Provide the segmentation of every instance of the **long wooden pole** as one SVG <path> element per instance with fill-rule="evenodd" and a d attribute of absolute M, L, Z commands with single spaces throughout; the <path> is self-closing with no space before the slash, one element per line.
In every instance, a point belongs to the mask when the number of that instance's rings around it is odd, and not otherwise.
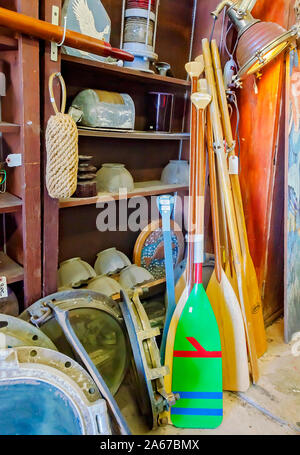
<path fill-rule="evenodd" d="M 20 33 L 25 34 L 48 41 L 59 43 L 63 40 L 64 34 L 64 28 L 38 19 L 3 8 L 0 8 L 0 25 L 4 26 Z M 125 61 L 134 61 L 134 56 L 122 50 L 114 48 L 107 42 L 73 31 L 67 29 L 65 35 L 64 44 L 67 46 L 82 50 L 83 51 L 106 57 L 110 56 Z"/>

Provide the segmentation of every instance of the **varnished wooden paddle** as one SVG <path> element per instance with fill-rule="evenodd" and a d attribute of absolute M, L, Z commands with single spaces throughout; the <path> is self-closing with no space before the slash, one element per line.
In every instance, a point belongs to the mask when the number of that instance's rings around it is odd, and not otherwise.
<path fill-rule="evenodd" d="M 244 214 L 242 198 L 240 187 L 239 178 L 238 174 L 231 174 L 230 177 L 238 229 L 242 255 L 242 264 L 245 278 L 247 282 L 248 291 L 251 296 L 251 311 L 253 324 L 253 328 L 257 354 L 258 357 L 264 354 L 267 348 L 267 344 L 262 309 L 262 304 L 258 284 L 257 277 L 249 249 L 248 239 Z M 228 107 L 219 52 L 216 41 L 212 39 L 211 47 L 218 92 L 219 102 L 222 117 L 223 129 L 225 136 L 227 145 L 230 151 L 228 157 L 235 157 L 235 153 L 234 149 L 235 145 L 233 138 L 230 117 Z"/>
<path fill-rule="evenodd" d="M 239 300 L 243 317 L 244 324 L 247 341 L 252 378 L 255 384 L 259 377 L 259 373 L 256 350 L 253 327 L 251 312 L 251 302 L 249 298 L 247 285 L 245 279 L 242 267 L 242 256 L 234 206 L 231 186 L 224 149 L 223 134 L 214 73 L 212 65 L 211 51 L 208 40 L 204 39 L 202 42 L 206 76 L 210 92 L 212 96 L 212 102 L 210 111 L 214 134 L 214 140 L 217 159 L 217 163 L 219 170 L 220 184 L 222 188 L 227 218 L 228 227 L 232 248 L 234 264 L 238 282 Z"/>
<path fill-rule="evenodd" d="M 213 135 L 210 117 L 208 114 L 207 123 L 207 142 L 209 165 L 209 174 L 213 231 L 215 258 L 215 269 L 210 280 L 206 291 L 216 317 L 220 332 L 221 342 L 222 348 L 223 390 L 236 391 L 245 392 L 249 387 L 249 373 L 246 340 L 242 315 L 238 300 L 233 288 L 228 279 L 222 267 L 220 244 L 219 223 L 215 161 L 213 145 Z"/>

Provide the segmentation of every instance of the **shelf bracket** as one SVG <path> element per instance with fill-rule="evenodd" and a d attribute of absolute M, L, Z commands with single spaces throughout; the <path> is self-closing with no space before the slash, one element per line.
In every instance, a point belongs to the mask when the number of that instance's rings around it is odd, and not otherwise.
<path fill-rule="evenodd" d="M 59 7 L 57 6 L 52 6 L 52 24 L 58 26 L 59 24 Z M 51 43 L 51 57 L 50 55 L 51 61 L 57 62 L 58 58 L 58 47 L 56 43 L 52 42 Z"/>

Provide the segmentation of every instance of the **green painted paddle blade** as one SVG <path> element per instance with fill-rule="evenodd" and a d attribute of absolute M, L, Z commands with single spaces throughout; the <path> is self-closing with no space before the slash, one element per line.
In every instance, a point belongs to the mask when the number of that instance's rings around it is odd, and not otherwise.
<path fill-rule="evenodd" d="M 179 394 L 180 398 L 171 409 L 171 420 L 174 426 L 181 428 L 189 428 L 210 429 L 218 427 L 222 423 L 223 413 L 222 372 L 222 362 L 221 345 L 219 331 L 215 316 L 202 284 L 196 284 L 193 289 L 183 310 L 177 327 L 174 346 L 172 380 L 172 391 Z"/>

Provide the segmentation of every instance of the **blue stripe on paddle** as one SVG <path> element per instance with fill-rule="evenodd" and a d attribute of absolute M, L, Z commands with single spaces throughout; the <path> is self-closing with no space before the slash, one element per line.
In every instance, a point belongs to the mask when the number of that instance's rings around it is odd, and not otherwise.
<path fill-rule="evenodd" d="M 180 398 L 183 399 L 223 399 L 223 393 L 221 392 L 174 392 L 174 394 L 179 394 Z"/>
<path fill-rule="evenodd" d="M 209 409 L 181 408 L 177 408 L 173 407 L 172 409 L 171 407 L 171 414 L 174 415 L 185 415 L 204 416 L 223 416 L 223 409 Z"/>

